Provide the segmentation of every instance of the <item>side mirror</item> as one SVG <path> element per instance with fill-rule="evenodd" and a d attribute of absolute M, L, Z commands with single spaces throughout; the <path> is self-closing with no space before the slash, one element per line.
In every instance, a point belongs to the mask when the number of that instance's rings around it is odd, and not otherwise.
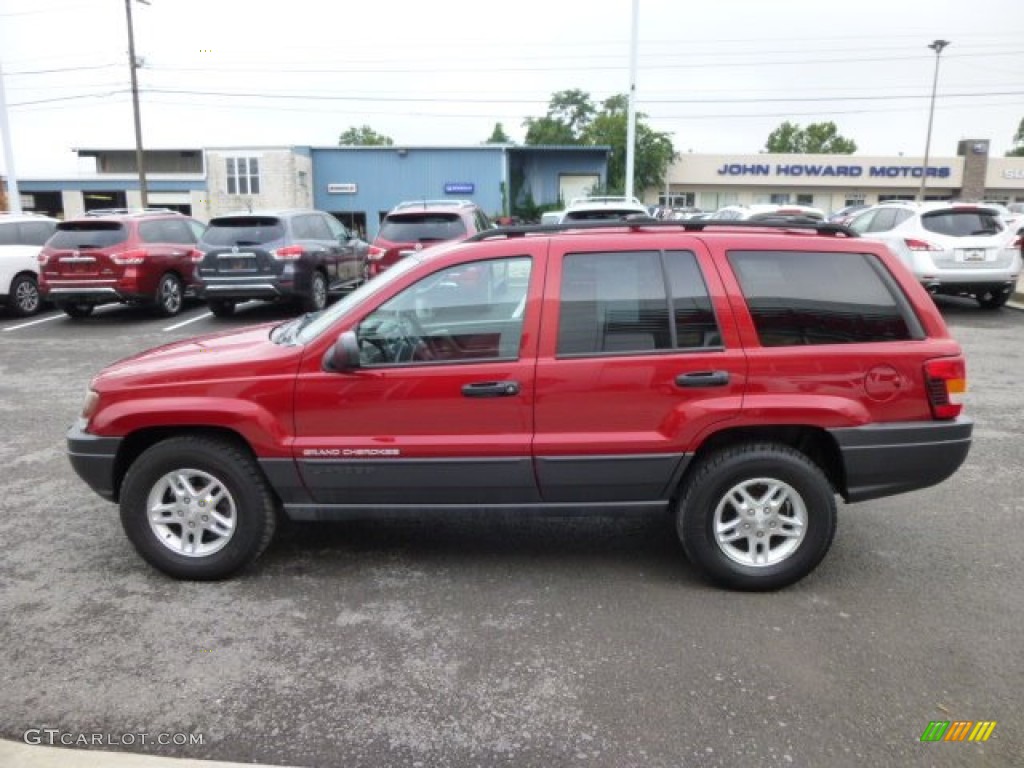
<path fill-rule="evenodd" d="M 359 345 L 355 332 L 351 331 L 343 332 L 332 346 L 327 350 L 322 359 L 322 370 L 329 372 L 345 372 L 355 370 L 361 367 L 361 363 Z"/>

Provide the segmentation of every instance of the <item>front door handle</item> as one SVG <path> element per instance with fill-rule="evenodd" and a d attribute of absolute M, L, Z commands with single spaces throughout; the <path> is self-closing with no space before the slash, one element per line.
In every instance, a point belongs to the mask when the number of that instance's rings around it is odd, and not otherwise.
<path fill-rule="evenodd" d="M 680 387 L 685 388 L 695 388 L 725 386 L 729 383 L 729 373 L 726 371 L 697 371 L 678 375 L 675 379 L 675 384 Z"/>
<path fill-rule="evenodd" d="M 520 384 L 516 381 L 507 380 L 505 381 L 499 381 L 479 382 L 467 384 L 462 387 L 462 394 L 466 397 L 482 398 L 489 397 L 503 397 L 514 396 L 520 393 Z"/>

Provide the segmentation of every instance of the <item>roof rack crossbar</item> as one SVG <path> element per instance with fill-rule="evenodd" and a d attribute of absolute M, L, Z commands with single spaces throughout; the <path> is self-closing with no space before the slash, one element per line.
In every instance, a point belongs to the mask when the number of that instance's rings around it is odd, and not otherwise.
<path fill-rule="evenodd" d="M 769 229 L 793 231 L 810 231 L 823 236 L 860 237 L 858 233 L 846 226 L 814 219 L 794 217 L 777 217 L 752 221 L 744 220 L 662 220 L 637 215 L 618 220 L 590 221 L 580 221 L 554 224 L 513 226 L 488 229 L 466 238 L 463 242 L 475 242 L 503 237 L 520 237 L 532 234 L 550 234 L 578 230 L 605 229 L 619 229 L 628 228 L 632 230 L 669 228 L 690 232 L 697 232 L 709 229 Z"/>

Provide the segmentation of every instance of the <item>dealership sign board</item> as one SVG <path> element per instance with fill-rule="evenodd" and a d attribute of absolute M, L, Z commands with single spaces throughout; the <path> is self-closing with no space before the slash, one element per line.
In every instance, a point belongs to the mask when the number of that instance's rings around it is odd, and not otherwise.
<path fill-rule="evenodd" d="M 735 176 L 816 177 L 883 178 L 893 179 L 900 178 L 921 178 L 923 169 L 920 165 L 872 165 L 850 164 L 792 163 L 725 163 L 717 171 L 718 176 Z M 952 169 L 948 166 L 929 166 L 927 172 L 928 178 L 947 179 L 952 176 Z"/>

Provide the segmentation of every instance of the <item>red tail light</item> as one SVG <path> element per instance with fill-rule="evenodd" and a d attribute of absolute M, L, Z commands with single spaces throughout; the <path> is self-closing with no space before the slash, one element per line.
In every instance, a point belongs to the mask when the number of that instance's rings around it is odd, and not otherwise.
<path fill-rule="evenodd" d="M 303 254 L 303 247 L 298 245 L 293 245 L 271 250 L 271 254 L 274 259 L 284 261 L 295 261 L 300 259 Z"/>
<path fill-rule="evenodd" d="M 381 248 L 377 246 L 370 246 L 367 253 L 368 260 L 373 261 L 379 261 L 383 259 L 386 253 L 386 249 Z"/>
<path fill-rule="evenodd" d="M 37 260 L 40 265 L 47 265 L 50 259 L 50 255 L 44 251 L 41 251 L 37 256 Z"/>
<path fill-rule="evenodd" d="M 926 241 L 910 238 L 905 239 L 906 246 L 912 251 L 940 251 L 945 250 L 941 247 L 933 244 Z"/>
<path fill-rule="evenodd" d="M 111 255 L 110 257 L 112 262 L 119 265 L 138 265 L 143 264 L 147 256 L 146 250 L 129 250 L 121 253 Z"/>
<path fill-rule="evenodd" d="M 925 382 L 933 414 L 936 419 L 953 419 L 960 415 L 963 407 L 962 398 L 966 390 L 966 366 L 962 357 L 936 359 L 927 361 L 924 366 Z"/>
<path fill-rule="evenodd" d="M 189 260 L 193 263 L 198 263 L 202 261 L 205 256 L 204 252 L 197 249 L 190 249 L 188 256 Z"/>

